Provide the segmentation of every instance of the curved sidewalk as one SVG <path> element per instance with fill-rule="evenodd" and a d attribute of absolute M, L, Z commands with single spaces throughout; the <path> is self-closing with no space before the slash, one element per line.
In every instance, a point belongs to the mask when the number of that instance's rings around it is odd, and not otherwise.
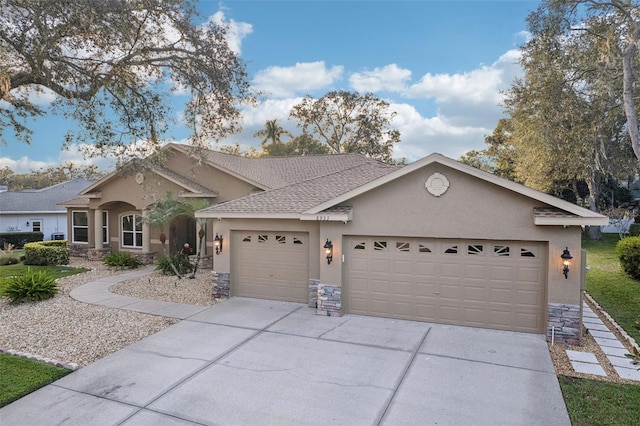
<path fill-rule="evenodd" d="M 138 312 L 180 319 L 184 319 L 196 314 L 208 308 L 205 306 L 199 306 L 187 304 L 166 302 L 162 301 L 142 299 L 110 293 L 109 288 L 117 283 L 139 277 L 152 274 L 155 270 L 153 266 L 147 266 L 121 274 L 99 279 L 80 286 L 70 292 L 70 296 L 74 299 L 82 302 Z"/>

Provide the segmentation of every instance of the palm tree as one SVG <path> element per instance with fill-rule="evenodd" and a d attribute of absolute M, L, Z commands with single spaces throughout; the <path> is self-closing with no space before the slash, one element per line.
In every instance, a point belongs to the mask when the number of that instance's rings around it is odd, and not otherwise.
<path fill-rule="evenodd" d="M 150 209 L 147 214 L 143 216 L 143 221 L 147 222 L 150 226 L 156 227 L 160 230 L 160 234 L 159 238 L 162 244 L 164 257 L 166 256 L 173 271 L 179 279 L 184 278 L 172 261 L 169 255 L 165 244 L 167 237 L 164 231 L 165 227 L 170 224 L 173 220 L 179 216 L 184 216 L 195 217 L 195 211 L 208 206 L 207 200 L 199 199 L 190 199 L 183 201 L 173 198 L 172 192 L 167 192 L 165 195 L 158 199 Z M 204 232 L 199 232 L 199 246 L 197 250 L 196 266 L 190 278 L 195 278 L 195 271 L 200 260 L 201 252 L 203 244 Z M 201 219 L 197 220 L 200 230 L 204 231 L 204 222 Z"/>
<path fill-rule="evenodd" d="M 269 151 L 264 148 L 267 147 L 267 142 L 270 141 L 272 145 L 281 144 L 282 142 L 281 138 L 284 136 L 293 137 L 291 133 L 282 127 L 277 123 L 277 118 L 272 120 L 267 120 L 265 123 L 265 128 L 261 130 L 255 132 L 253 136 L 262 138 L 261 145 L 264 151 Z"/>

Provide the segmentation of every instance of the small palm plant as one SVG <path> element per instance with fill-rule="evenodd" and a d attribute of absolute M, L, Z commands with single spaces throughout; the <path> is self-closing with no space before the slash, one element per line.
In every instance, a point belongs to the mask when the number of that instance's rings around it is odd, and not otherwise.
<path fill-rule="evenodd" d="M 0 295 L 9 299 L 11 304 L 14 304 L 26 301 L 38 301 L 48 299 L 54 296 L 59 291 L 54 277 L 45 271 L 34 271 L 29 267 L 24 274 L 19 276 L 13 277 L 5 287 L 0 290 Z"/>

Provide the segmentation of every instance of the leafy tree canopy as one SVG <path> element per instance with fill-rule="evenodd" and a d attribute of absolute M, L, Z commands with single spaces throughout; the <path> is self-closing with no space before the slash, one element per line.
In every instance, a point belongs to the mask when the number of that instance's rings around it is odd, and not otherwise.
<path fill-rule="evenodd" d="M 362 95 L 356 92 L 340 91 L 331 91 L 319 99 L 315 99 L 310 96 L 305 97 L 300 104 L 293 106 L 289 116 L 296 119 L 304 134 L 308 134 L 328 146 L 331 153 L 360 153 L 385 162 L 392 162 L 393 145 L 400 142 L 400 131 L 389 128 L 396 113 L 389 108 L 389 104 L 370 93 Z"/>
<path fill-rule="evenodd" d="M 74 165 L 71 161 L 56 167 L 42 168 L 27 174 L 16 174 L 7 167 L 0 169 L 0 185 L 6 185 L 9 191 L 19 191 L 27 189 L 41 189 L 70 180 L 80 178 L 92 181 L 96 181 L 104 177 L 106 173 L 99 171 L 96 165 Z"/>
<path fill-rule="evenodd" d="M 0 142 L 7 143 L 9 132 L 18 140 L 28 143 L 32 138 L 28 120 L 50 112 L 34 101 L 35 96 L 43 93 L 54 97 L 51 110 L 79 122 L 79 129 L 66 135 L 65 145 L 77 142 L 91 143 L 98 148 L 96 155 L 116 151 L 131 142 L 144 140 L 157 145 L 171 123 L 174 113 L 168 105 L 171 92 L 190 96 L 183 113 L 184 121 L 192 133 L 191 139 L 194 144 L 206 144 L 211 139 L 218 139 L 239 129 L 238 103 L 252 100 L 244 64 L 227 42 L 227 27 L 210 19 L 204 23 L 192 0 L 97 0 L 61 1 L 39 0 L 0 0 Z"/>

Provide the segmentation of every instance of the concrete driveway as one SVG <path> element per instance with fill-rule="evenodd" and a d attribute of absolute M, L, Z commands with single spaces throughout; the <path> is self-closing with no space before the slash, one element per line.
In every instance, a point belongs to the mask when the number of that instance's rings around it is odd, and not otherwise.
<path fill-rule="evenodd" d="M 0 410 L 0 425 L 191 425 L 198 424 L 253 425 L 327 425 L 570 425 L 569 420 L 545 341 L 544 336 L 358 316 L 324 317 L 315 315 L 315 310 L 299 304 L 241 298 L 232 298 L 83 368 L 31 394 Z"/>

